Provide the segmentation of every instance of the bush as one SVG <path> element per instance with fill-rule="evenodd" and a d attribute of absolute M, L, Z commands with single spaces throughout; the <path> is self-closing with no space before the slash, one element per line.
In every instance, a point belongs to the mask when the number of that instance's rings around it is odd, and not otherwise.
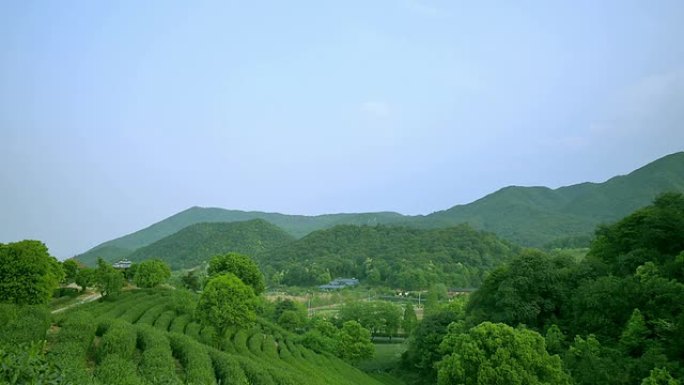
<path fill-rule="evenodd" d="M 0 341 L 0 345 L 4 344 L 13 345 L 40 341 L 45 339 L 47 330 L 50 325 L 50 314 L 47 308 L 43 306 L 26 305 L 0 304 Z"/>
<path fill-rule="evenodd" d="M 142 351 L 140 364 L 139 367 L 140 373 L 146 383 L 163 385 L 170 384 L 181 384 L 180 379 L 176 376 L 174 360 L 169 342 L 164 333 L 148 325 L 142 325 L 138 327 L 137 340 L 138 348 Z"/>
<path fill-rule="evenodd" d="M 75 312 L 67 315 L 60 323 L 61 327 L 59 331 L 51 336 L 51 348 L 48 354 L 49 361 L 54 362 L 61 370 L 63 377 L 69 382 L 75 384 L 88 384 L 92 383 L 93 379 L 89 373 L 86 365 L 85 358 L 92 344 L 96 330 L 96 326 L 91 315 L 85 312 Z"/>
<path fill-rule="evenodd" d="M 169 329 L 170 324 L 172 321 L 176 316 L 176 315 L 175 311 L 171 310 L 167 311 L 166 311 L 160 315 L 154 323 L 154 327 L 161 330 L 166 331 Z"/>
<path fill-rule="evenodd" d="M 186 335 L 194 339 L 199 341 L 200 339 L 200 332 L 201 328 L 202 328 L 200 324 L 196 322 L 191 322 L 186 326 L 185 331 L 185 335 Z"/>
<path fill-rule="evenodd" d="M 54 364 L 47 360 L 42 352 L 43 348 L 43 344 L 39 342 L 35 342 L 27 345 L 23 344 L 15 345 L 11 347 L 4 348 L 0 345 L 0 383 L 9 385 L 38 384 L 47 384 L 54 385 L 67 383 L 61 375 L 59 369 Z"/>
<path fill-rule="evenodd" d="M 212 362 L 205 347 L 187 336 L 174 333 L 170 333 L 169 337 L 173 356 L 179 360 L 185 369 L 185 383 L 196 385 L 208 384 L 212 385 L 215 384 L 215 379 Z"/>
<path fill-rule="evenodd" d="M 95 373 L 97 379 L 104 384 L 111 385 L 143 385 L 143 383 L 137 375 L 137 368 L 135 364 L 130 358 L 128 359 L 122 357 L 117 354 L 111 354 L 102 359 L 102 360 L 97 367 Z"/>
<path fill-rule="evenodd" d="M 97 361 L 102 362 L 108 355 L 116 355 L 125 360 L 131 360 L 133 357 L 136 349 L 137 335 L 135 328 L 131 325 L 122 321 L 116 320 L 111 325 L 101 339 L 97 352 Z"/>
<path fill-rule="evenodd" d="M 271 376 L 267 371 L 265 367 L 257 364 L 246 358 L 238 356 L 236 358 L 245 374 L 248 379 L 249 383 L 253 385 L 276 385 L 276 383 Z"/>
<path fill-rule="evenodd" d="M 226 354 L 212 349 L 209 353 L 211 358 L 216 375 L 221 384 L 240 385 L 251 385 L 247 377 L 237 361 Z"/>
<path fill-rule="evenodd" d="M 138 324 L 153 325 L 156 320 L 163 312 L 167 310 L 167 304 L 160 304 L 148 309 L 136 322 Z"/>
<path fill-rule="evenodd" d="M 191 316 L 187 314 L 183 314 L 173 319 L 173 320 L 167 331 L 182 334 L 184 334 L 187 326 L 191 320 Z"/>

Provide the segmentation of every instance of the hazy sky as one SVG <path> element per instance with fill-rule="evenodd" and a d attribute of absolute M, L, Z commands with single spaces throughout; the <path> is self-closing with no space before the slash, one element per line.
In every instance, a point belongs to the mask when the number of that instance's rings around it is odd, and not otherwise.
<path fill-rule="evenodd" d="M 607 179 L 684 148 L 684 1 L 435 1 L 423 0 L 265 1 L 0 1 L 0 243 L 30 238 L 43 240 L 57 257 L 67 257 L 105 241 L 139 229 L 194 205 L 303 214 L 391 210 L 406 214 L 425 214 L 474 200 L 507 185 L 543 185 L 551 187 Z"/>

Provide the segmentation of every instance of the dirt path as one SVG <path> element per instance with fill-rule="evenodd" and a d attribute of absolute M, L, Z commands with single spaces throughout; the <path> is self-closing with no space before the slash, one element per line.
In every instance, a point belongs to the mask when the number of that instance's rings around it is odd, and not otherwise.
<path fill-rule="evenodd" d="M 70 308 L 81 305 L 82 304 L 94 301 L 102 297 L 100 293 L 91 293 L 78 298 L 80 299 L 76 302 L 61 308 L 56 309 L 51 312 L 52 314 L 59 313 Z"/>

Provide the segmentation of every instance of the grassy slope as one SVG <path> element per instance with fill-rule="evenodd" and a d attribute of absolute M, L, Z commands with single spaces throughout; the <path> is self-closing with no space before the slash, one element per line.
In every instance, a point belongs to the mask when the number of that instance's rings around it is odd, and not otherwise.
<path fill-rule="evenodd" d="M 424 216 L 411 217 L 389 212 L 354 214 L 336 214 L 316 216 L 287 215 L 283 214 L 193 207 L 136 232 L 104 243 L 77 257 L 81 260 L 94 261 L 99 255 L 111 261 L 121 257 L 172 234 L 190 225 L 203 222 L 230 222 L 263 219 L 280 227 L 294 237 L 301 237 L 313 231 L 343 224 L 370 225 L 381 224 L 398 224 L 416 227 L 445 227 L 466 222 L 477 228 L 493 232 L 511 241 L 532 246 L 538 246 L 561 237 L 590 234 L 597 224 L 618 219 L 638 208 L 649 204 L 657 194 L 667 191 L 684 191 L 684 152 L 679 152 L 659 159 L 625 176 L 618 176 L 603 183 L 585 183 L 559 188 L 554 190 L 544 187 L 507 187 L 466 205 L 460 205 Z"/>

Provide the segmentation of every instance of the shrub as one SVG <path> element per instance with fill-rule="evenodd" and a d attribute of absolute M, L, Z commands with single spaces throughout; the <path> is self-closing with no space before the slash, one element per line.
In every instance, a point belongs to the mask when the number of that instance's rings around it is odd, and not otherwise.
<path fill-rule="evenodd" d="M 148 309 L 136 322 L 138 324 L 153 325 L 156 320 L 163 312 L 167 310 L 167 304 L 159 304 Z"/>
<path fill-rule="evenodd" d="M 170 333 L 169 336 L 173 356 L 179 360 L 185 369 L 185 383 L 196 385 L 209 384 L 215 384 L 215 380 L 212 362 L 205 347 L 187 336 L 175 333 Z"/>
<path fill-rule="evenodd" d="M 50 314 L 46 307 L 27 305 L 22 306 L 10 304 L 0 304 L 0 341 L 0 345 L 5 344 L 9 344 L 14 345 L 22 343 L 31 343 L 45 339 L 46 332 L 50 324 Z"/>
<path fill-rule="evenodd" d="M 102 337 L 97 352 L 97 361 L 102 362 L 104 358 L 110 355 L 116 355 L 125 360 L 131 360 L 133 357 L 136 349 L 137 335 L 135 328 L 131 325 L 123 321 L 115 320 L 104 334 Z"/>
<path fill-rule="evenodd" d="M 143 383 L 137 375 L 137 369 L 135 363 L 130 359 L 123 358 L 117 354 L 111 354 L 102 359 L 102 360 L 97 367 L 95 373 L 97 379 L 104 384 L 111 385 L 143 385 Z"/>
<path fill-rule="evenodd" d="M 216 375 L 221 384 L 240 385 L 251 385 L 247 377 L 237 361 L 228 355 L 226 354 L 212 349 L 209 353 L 211 358 Z"/>
<path fill-rule="evenodd" d="M 175 311 L 171 310 L 170 310 L 163 312 L 157 319 L 154 323 L 154 327 L 161 330 L 166 331 L 169 329 L 169 326 L 172 321 L 175 317 L 176 315 Z"/>
<path fill-rule="evenodd" d="M 176 376 L 174 360 L 169 342 L 164 333 L 148 325 L 142 325 L 138 327 L 137 340 L 138 349 L 142 350 L 141 359 L 139 367 L 140 373 L 146 383 L 163 385 L 170 384 L 181 384 L 180 379 Z"/>
<path fill-rule="evenodd" d="M 60 374 L 60 370 L 52 363 L 48 360 L 42 352 L 44 343 L 36 342 L 27 345 L 23 344 L 16 345 L 4 348 L 0 345 L 0 383 L 9 385 L 38 384 L 48 384 L 52 385 L 67 384 Z"/>
<path fill-rule="evenodd" d="M 191 316 L 187 314 L 183 314 L 173 319 L 172 323 L 169 327 L 168 331 L 181 334 L 184 334 L 187 326 L 191 320 Z"/>

